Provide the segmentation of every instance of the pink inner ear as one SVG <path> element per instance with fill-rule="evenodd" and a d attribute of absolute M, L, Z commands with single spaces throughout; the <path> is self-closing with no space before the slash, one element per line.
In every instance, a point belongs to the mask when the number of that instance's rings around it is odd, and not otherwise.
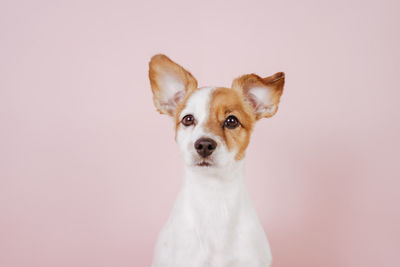
<path fill-rule="evenodd" d="M 256 113 L 261 113 L 265 108 L 261 102 L 259 101 L 258 101 L 257 97 L 253 94 L 249 92 L 247 94 L 247 98 L 250 103 L 254 109 Z"/>
<path fill-rule="evenodd" d="M 175 94 L 173 98 L 173 101 L 176 103 L 180 103 L 183 99 L 185 95 L 185 91 L 181 90 L 183 91 L 179 91 L 176 93 Z"/>
<path fill-rule="evenodd" d="M 183 99 L 185 95 L 185 91 L 177 91 L 172 98 L 162 104 L 167 112 L 170 114 L 174 114 L 176 109 L 178 105 Z"/>

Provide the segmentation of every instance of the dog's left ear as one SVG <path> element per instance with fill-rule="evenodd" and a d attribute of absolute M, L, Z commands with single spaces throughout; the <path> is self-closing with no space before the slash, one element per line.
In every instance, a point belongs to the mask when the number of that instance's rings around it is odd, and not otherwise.
<path fill-rule="evenodd" d="M 248 102 L 252 106 L 256 116 L 256 120 L 266 117 L 271 117 L 277 112 L 279 103 L 283 90 L 285 79 L 285 75 L 283 72 L 279 72 L 271 76 L 264 78 L 262 78 L 255 74 L 250 74 L 244 75 L 234 80 L 232 86 L 233 89 L 241 91 Z"/>
<path fill-rule="evenodd" d="M 174 116 L 176 109 L 185 96 L 188 92 L 197 88 L 197 82 L 190 72 L 187 71 L 182 67 L 174 62 L 166 56 L 161 54 L 159 54 L 152 57 L 149 66 L 149 77 L 153 94 L 154 104 L 160 113 Z"/>

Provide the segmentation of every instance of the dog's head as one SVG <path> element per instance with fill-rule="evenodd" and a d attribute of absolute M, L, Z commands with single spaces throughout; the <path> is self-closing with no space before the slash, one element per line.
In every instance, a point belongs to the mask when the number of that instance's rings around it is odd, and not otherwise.
<path fill-rule="evenodd" d="M 214 168 L 230 166 L 243 159 L 254 124 L 259 119 L 272 116 L 277 112 L 279 101 L 283 91 L 284 81 L 284 73 L 280 72 L 266 78 L 262 78 L 254 74 L 243 75 L 233 81 L 232 88 L 214 87 L 208 87 L 198 88 L 196 79 L 187 71 L 164 55 L 154 55 L 149 64 L 149 74 L 153 95 L 154 104 L 160 113 L 169 115 L 175 119 L 176 140 L 184 157 L 185 164 L 197 168 Z"/>

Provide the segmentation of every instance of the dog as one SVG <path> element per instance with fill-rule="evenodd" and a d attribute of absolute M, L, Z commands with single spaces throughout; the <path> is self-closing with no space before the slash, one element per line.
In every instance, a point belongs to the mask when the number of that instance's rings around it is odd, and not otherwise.
<path fill-rule="evenodd" d="M 168 221 L 160 233 L 154 252 L 153 267 L 269 267 L 272 259 L 268 241 L 245 188 L 244 173 L 244 157 L 255 122 L 262 118 L 272 117 L 277 111 L 285 80 L 285 73 L 279 72 L 264 79 L 255 74 L 249 74 L 236 78 L 233 82 L 231 88 L 217 87 L 198 87 L 197 81 L 192 74 L 166 56 L 159 54 L 152 57 L 149 64 L 149 77 L 155 106 L 160 113 L 170 115 L 175 121 L 175 139 L 184 158 L 184 177 L 182 189 L 179 193 Z"/>

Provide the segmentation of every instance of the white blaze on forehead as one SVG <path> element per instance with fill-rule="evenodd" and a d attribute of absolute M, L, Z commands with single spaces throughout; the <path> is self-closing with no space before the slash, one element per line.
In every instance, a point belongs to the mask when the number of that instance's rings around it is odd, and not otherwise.
<path fill-rule="evenodd" d="M 190 114 L 194 116 L 197 126 L 198 126 L 206 122 L 209 115 L 211 95 L 215 88 L 216 87 L 203 87 L 205 88 L 200 88 L 195 91 L 190 97 L 187 101 L 185 107 L 181 112 L 180 116 L 180 120 L 186 115 Z"/>
<path fill-rule="evenodd" d="M 204 125 L 208 119 L 210 107 L 211 94 L 214 88 L 201 88 L 196 90 L 193 94 L 191 94 L 179 116 L 179 120 L 182 120 L 183 117 L 190 114 L 194 117 L 195 121 L 195 125 L 187 126 L 180 126 L 177 132 L 177 141 L 181 151 L 184 157 L 185 162 L 189 165 L 195 164 L 195 159 L 198 155 L 194 147 L 194 144 L 198 139 L 207 135 L 204 130 Z"/>

